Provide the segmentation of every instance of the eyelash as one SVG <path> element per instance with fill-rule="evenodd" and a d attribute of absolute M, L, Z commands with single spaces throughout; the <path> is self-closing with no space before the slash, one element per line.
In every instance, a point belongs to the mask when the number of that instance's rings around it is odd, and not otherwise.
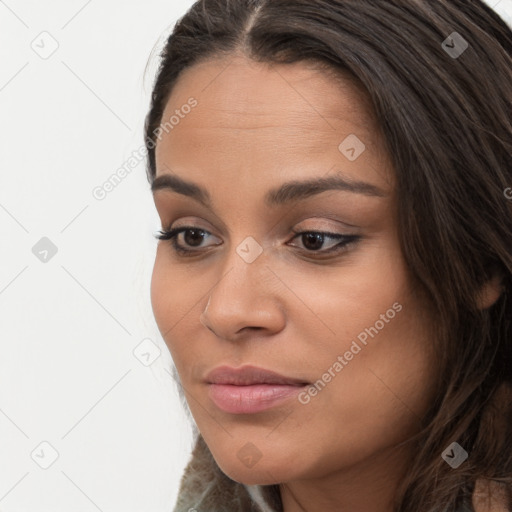
<path fill-rule="evenodd" d="M 329 238 L 341 240 L 340 242 L 329 249 L 325 250 L 315 250 L 301 249 L 310 254 L 326 254 L 339 253 L 345 250 L 347 245 L 351 243 L 356 242 L 361 238 L 359 235 L 344 235 L 337 233 L 333 233 L 321 231 L 298 231 L 292 230 L 295 236 L 292 239 L 308 234 L 314 234 Z M 196 227 L 188 226 L 160 231 L 154 236 L 159 240 L 170 241 L 173 249 L 178 255 L 186 257 L 196 255 L 202 250 L 192 250 L 184 249 L 178 245 L 177 238 L 180 233 L 188 231 L 197 231 L 204 234 L 212 234 L 207 231 Z"/>

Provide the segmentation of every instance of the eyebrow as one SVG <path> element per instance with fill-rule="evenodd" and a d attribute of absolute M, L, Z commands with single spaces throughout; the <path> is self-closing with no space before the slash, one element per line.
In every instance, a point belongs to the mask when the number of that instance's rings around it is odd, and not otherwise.
<path fill-rule="evenodd" d="M 365 182 L 350 180 L 339 175 L 335 175 L 324 178 L 314 178 L 301 181 L 296 180 L 288 182 L 268 191 L 263 199 L 268 207 L 277 206 L 307 198 L 331 190 L 340 190 L 375 197 L 385 197 L 386 195 L 382 190 L 374 185 Z M 208 191 L 199 185 L 174 174 L 166 173 L 152 180 L 151 190 L 153 194 L 157 191 L 166 189 L 192 198 L 211 209 L 212 200 Z"/>

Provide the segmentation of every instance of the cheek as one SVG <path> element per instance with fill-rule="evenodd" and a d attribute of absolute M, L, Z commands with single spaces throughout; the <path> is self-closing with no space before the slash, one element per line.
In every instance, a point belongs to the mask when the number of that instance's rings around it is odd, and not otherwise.
<path fill-rule="evenodd" d="M 173 299 L 165 292 L 171 290 L 169 278 L 166 283 L 165 274 L 165 268 L 162 263 L 162 259 L 159 255 L 160 247 L 157 252 L 152 274 L 150 291 L 151 303 L 156 322 L 161 331 L 165 328 L 165 324 L 168 320 L 165 311 L 170 311 L 169 307 Z"/>
<path fill-rule="evenodd" d="M 186 266 L 175 265 L 170 261 L 166 246 L 160 245 L 157 251 L 151 280 L 150 295 L 154 317 L 163 339 L 167 346 L 178 370 L 192 367 L 188 363 L 195 360 L 195 353 L 201 348 L 194 341 L 200 338 L 195 333 L 204 328 L 199 321 L 200 314 L 204 309 L 207 298 L 206 293 L 210 287 L 204 285 L 203 280 L 198 276 L 198 272 L 187 270 Z"/>
<path fill-rule="evenodd" d="M 308 332 L 319 329 L 320 336 L 313 340 L 316 346 L 324 344 L 326 349 L 333 348 L 339 351 L 349 350 L 351 340 L 363 331 L 378 322 L 381 324 L 380 316 L 388 311 L 408 293 L 408 282 L 401 256 L 394 248 L 375 243 L 371 246 L 366 246 L 364 250 L 348 256 L 342 267 L 320 268 L 308 273 L 283 269 L 283 273 L 293 285 L 293 291 L 310 309 L 313 314 L 308 314 L 297 301 L 290 303 L 291 321 L 302 325 L 306 336 L 302 336 L 306 341 Z M 390 316 L 394 316 L 395 311 L 391 310 Z"/>
<path fill-rule="evenodd" d="M 317 368 L 318 379 L 326 380 L 323 376 L 341 354 L 344 360 L 343 367 L 306 407 L 311 407 L 308 414 L 312 425 L 323 431 L 326 439 L 331 439 L 332 447 L 339 454 L 345 454 L 348 458 L 369 455 L 380 448 L 400 442 L 421 426 L 421 422 L 433 398 L 434 375 L 429 347 L 431 343 L 423 317 L 423 311 L 408 295 L 396 296 L 402 308 L 388 323 L 376 323 L 380 313 L 384 313 L 389 305 L 386 300 L 380 305 L 384 308 L 361 313 L 346 329 L 352 332 L 337 345 L 332 344 L 329 351 L 324 351 L 321 364 Z M 328 410 L 332 423 L 324 421 Z M 368 334 L 363 338 L 357 336 L 361 333 Z M 357 454 L 349 447 L 356 447 Z M 365 339 L 364 345 L 359 339 Z"/>
<path fill-rule="evenodd" d="M 371 264 L 355 266 L 328 279 L 328 285 L 309 288 L 309 300 L 318 316 L 309 315 L 308 320 L 302 320 L 303 333 L 309 333 L 302 356 L 311 370 L 309 376 L 315 380 L 317 391 L 303 407 L 301 425 L 309 424 L 311 430 L 324 432 L 326 439 L 344 438 L 336 446 L 338 453 L 349 453 L 351 445 L 361 454 L 366 448 L 369 452 L 389 443 L 398 442 L 419 426 L 422 418 L 431 402 L 434 377 L 431 354 L 432 339 L 425 310 L 411 292 L 405 266 L 400 258 L 382 256 Z M 296 291 L 306 297 L 307 289 L 304 279 Z M 317 331 L 324 334 L 316 337 L 311 334 Z"/>
<path fill-rule="evenodd" d="M 166 247 L 159 246 L 154 265 L 151 282 L 151 302 L 154 316 L 162 336 L 172 353 L 172 344 L 169 342 L 174 338 L 172 335 L 174 329 L 187 314 L 187 304 L 190 302 L 187 287 L 183 285 L 176 267 L 168 263 L 164 248 Z"/>

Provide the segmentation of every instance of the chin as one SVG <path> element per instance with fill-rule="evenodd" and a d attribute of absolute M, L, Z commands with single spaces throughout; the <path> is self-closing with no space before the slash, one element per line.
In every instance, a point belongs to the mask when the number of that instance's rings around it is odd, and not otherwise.
<path fill-rule="evenodd" d="M 281 483 L 281 479 L 276 478 L 272 478 L 267 475 L 261 474 L 257 474 L 245 475 L 245 477 L 241 477 L 238 473 L 238 478 L 237 475 L 232 475 L 234 476 L 227 475 L 230 479 L 242 484 L 250 486 L 259 485 L 263 486 L 264 485 L 272 485 Z"/>
<path fill-rule="evenodd" d="M 241 467 L 238 460 L 230 464 L 221 464 L 217 463 L 223 473 L 231 479 L 241 484 L 248 485 L 271 485 L 278 484 L 290 478 L 289 471 L 285 477 L 280 469 L 269 469 L 268 467 L 258 464 L 251 468 Z"/>

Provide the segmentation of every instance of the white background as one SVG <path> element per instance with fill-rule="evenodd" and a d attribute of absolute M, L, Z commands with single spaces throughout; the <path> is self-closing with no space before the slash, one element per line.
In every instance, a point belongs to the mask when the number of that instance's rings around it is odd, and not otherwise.
<path fill-rule="evenodd" d="M 190 453 L 192 437 L 190 423 L 180 403 L 174 382 L 170 374 L 171 360 L 152 316 L 149 287 L 156 242 L 153 236 L 160 227 L 145 175 L 145 161 L 141 161 L 103 201 L 93 198 L 92 190 L 101 185 L 142 146 L 144 121 L 157 62 L 157 53 L 174 23 L 193 2 L 189 0 L 88 0 L 46 1 L 0 0 L 0 462 L 0 512 L 79 512 L 170 512 L 174 506 L 179 480 Z M 57 253 L 43 263 L 31 249 L 45 236 L 57 247 Z M 489 4 L 512 23 L 512 0 L 489 0 Z M 44 54 L 59 45 L 50 57 Z M 143 73 L 152 54 L 145 78 Z"/>

